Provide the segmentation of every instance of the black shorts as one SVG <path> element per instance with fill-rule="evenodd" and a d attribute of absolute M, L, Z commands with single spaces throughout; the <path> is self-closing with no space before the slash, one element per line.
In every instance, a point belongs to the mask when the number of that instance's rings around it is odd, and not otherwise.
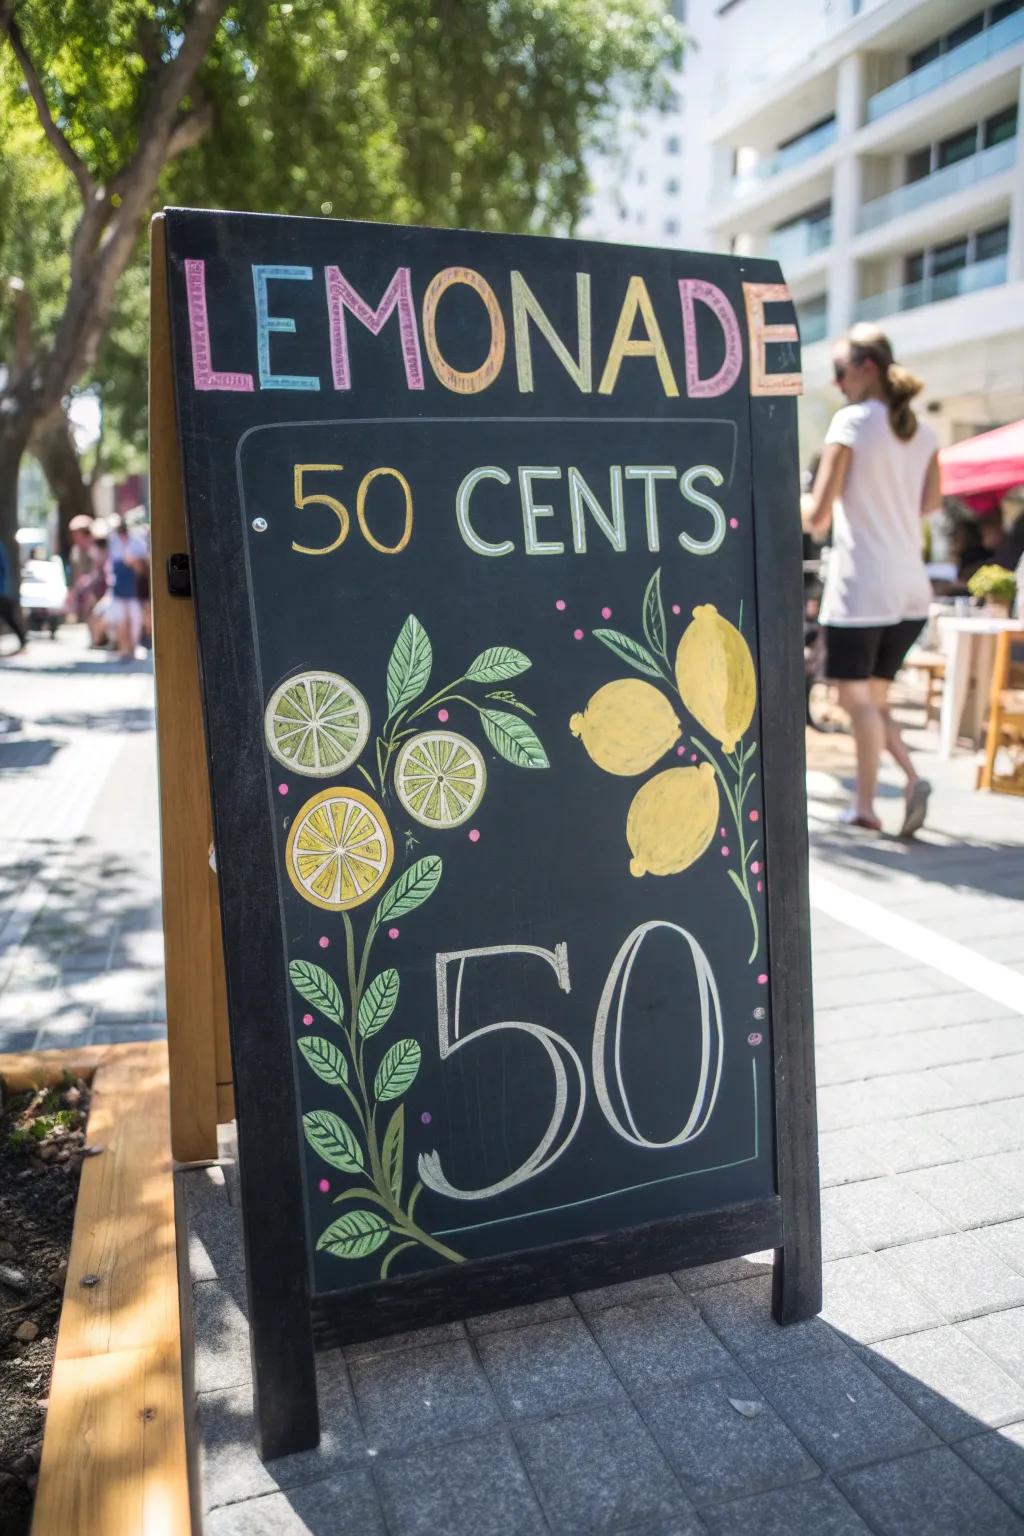
<path fill-rule="evenodd" d="M 824 626 L 826 642 L 826 678 L 835 681 L 864 680 L 874 678 L 893 681 L 907 654 L 924 629 L 925 619 L 911 619 L 884 626 Z"/>

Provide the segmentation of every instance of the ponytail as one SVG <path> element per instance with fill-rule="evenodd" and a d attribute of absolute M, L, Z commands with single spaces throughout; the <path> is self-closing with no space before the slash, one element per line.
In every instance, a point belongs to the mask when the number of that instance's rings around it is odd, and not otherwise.
<path fill-rule="evenodd" d="M 858 362 L 870 357 L 878 368 L 883 395 L 888 408 L 890 426 L 896 437 L 903 441 L 910 441 L 917 429 L 917 417 L 909 403 L 923 388 L 923 382 L 906 369 L 894 362 L 891 344 L 883 332 L 875 326 L 867 323 L 861 323 L 854 326 L 844 337 Z"/>

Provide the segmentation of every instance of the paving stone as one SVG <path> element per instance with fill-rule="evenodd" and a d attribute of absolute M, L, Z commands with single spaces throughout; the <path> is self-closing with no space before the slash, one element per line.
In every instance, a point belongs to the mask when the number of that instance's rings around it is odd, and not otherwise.
<path fill-rule="evenodd" d="M 194 1284 L 192 1289 L 195 1390 L 199 1393 L 248 1385 L 251 1381 L 250 1335 L 246 1316 L 225 1283 L 213 1279 Z"/>
<path fill-rule="evenodd" d="M 866 1464 L 888 1454 L 905 1453 L 935 1443 L 935 1436 L 895 1393 L 852 1353 L 846 1350 L 823 1359 L 809 1358 L 761 1366 L 756 1377 L 766 1397 L 819 1463 L 828 1471 Z"/>
<path fill-rule="evenodd" d="M 771 1275 L 774 1264 L 774 1253 L 769 1252 L 678 1270 L 672 1274 L 676 1284 L 685 1295 L 732 1282 Z"/>
<path fill-rule="evenodd" d="M 730 1356 L 707 1326 L 694 1306 L 676 1290 L 672 1298 L 661 1297 L 603 1310 L 589 1319 L 591 1329 L 605 1356 L 630 1394 L 721 1374 L 733 1364 Z"/>
<path fill-rule="evenodd" d="M 848 1007 L 853 1001 L 858 1006 L 874 1003 L 892 1004 L 907 1000 L 934 996 L 949 987 L 948 979 L 930 968 L 908 965 L 890 970 L 862 972 L 851 981 L 849 973 L 836 973 L 830 964 L 814 980 L 814 998 L 816 1015 L 828 1009 Z"/>
<path fill-rule="evenodd" d="M 936 1070 L 930 1072 L 901 1074 L 870 1082 L 848 1083 L 822 1088 L 818 1095 L 818 1114 L 821 1127 L 827 1131 L 858 1125 L 867 1125 L 891 1119 L 898 1115 L 926 1113 L 961 1102 L 950 1085 Z"/>
<path fill-rule="evenodd" d="M 870 1536 L 869 1530 L 834 1484 L 827 1480 L 820 1480 L 740 1499 L 703 1511 L 703 1519 L 712 1536 Z"/>
<path fill-rule="evenodd" d="M 189 1238 L 189 1260 L 193 1282 L 244 1274 L 244 1257 L 239 1206 L 232 1199 L 224 1167 L 212 1166 L 206 1168 L 179 1170 L 174 1177 L 182 1195 Z"/>
<path fill-rule="evenodd" d="M 1024 1145 L 1024 1124 L 1019 1124 L 1011 1108 L 1012 1100 L 996 1104 L 970 1105 L 936 1112 L 921 1118 L 918 1124 L 948 1140 L 956 1150 L 957 1159 L 971 1158 L 1002 1151 L 1018 1149 Z"/>
<path fill-rule="evenodd" d="M 624 1394 L 621 1386 L 583 1321 L 577 1317 L 477 1338 L 476 1347 L 503 1411 L 509 1418 L 565 1412 L 577 1406 L 594 1406 L 621 1401 Z"/>
<path fill-rule="evenodd" d="M 496 1311 L 467 1319 L 465 1325 L 470 1335 L 475 1336 L 578 1316 L 572 1297 L 563 1297 Z"/>
<path fill-rule="evenodd" d="M 706 1322 L 731 1352 L 743 1360 L 789 1358 L 803 1354 L 819 1354 L 843 1347 L 842 1343 L 821 1319 L 814 1318 L 782 1327 L 771 1316 L 771 1280 L 764 1276 L 698 1293 L 693 1298 Z"/>
<path fill-rule="evenodd" d="M 514 1436 L 531 1483 L 554 1531 L 561 1533 L 610 1532 L 647 1522 L 660 1522 L 691 1511 L 678 1482 L 636 1410 L 631 1406 L 578 1412 L 542 1421 L 526 1421 L 516 1427 Z"/>
<path fill-rule="evenodd" d="M 1024 1096 L 1024 1054 L 992 1060 L 939 1069 L 950 1094 L 950 1105 L 971 1105 L 1004 1100 Z M 932 1108 L 943 1108 L 940 1103 Z"/>
<path fill-rule="evenodd" d="M 955 1440 L 977 1433 L 980 1425 L 997 1426 L 1024 1419 L 1024 1385 L 1014 1380 L 956 1326 L 948 1326 L 879 1343 L 862 1352 L 863 1360 L 944 1440 Z"/>
<path fill-rule="evenodd" d="M 885 1260 L 875 1254 L 865 1254 L 827 1264 L 823 1267 L 824 1295 L 822 1318 L 843 1336 L 859 1343 L 871 1343 L 879 1339 L 937 1326 L 944 1319 L 936 1307 L 899 1278 Z"/>
<path fill-rule="evenodd" d="M 971 1234 L 954 1234 L 900 1247 L 887 1252 L 886 1259 L 903 1279 L 931 1301 L 945 1320 L 955 1321 L 1024 1302 L 1024 1278 L 999 1260 Z"/>
<path fill-rule="evenodd" d="M 376 1476 L 388 1529 L 403 1536 L 509 1536 L 539 1536 L 549 1530 L 507 1432 L 446 1445 L 440 1454 L 436 1448 L 399 1459 L 385 1459 L 377 1465 Z"/>
<path fill-rule="evenodd" d="M 835 1042 L 842 1040 L 889 1040 L 903 1033 L 988 1021 L 1012 1016 L 1012 1011 L 975 992 L 950 990 L 940 995 L 896 1003 L 881 1009 L 873 1005 L 856 1003 L 822 1011 L 815 1019 L 816 1035 L 820 1029 L 823 1039 Z"/>
<path fill-rule="evenodd" d="M 1024 1149 L 994 1151 L 975 1159 L 975 1166 L 981 1171 L 992 1176 L 1015 1189 L 1019 1189 L 1024 1182 Z"/>
<path fill-rule="evenodd" d="M 699 1507 L 817 1477 L 818 1468 L 753 1383 L 743 1372 L 735 1369 L 720 1378 L 673 1388 L 642 1398 L 640 1405 L 645 1421 L 690 1498 Z M 737 1411 L 729 1399 L 761 1405 L 762 1410 L 751 1417 Z"/>
<path fill-rule="evenodd" d="M 952 1224 L 907 1184 L 906 1180 L 914 1175 L 886 1177 L 826 1190 L 822 1195 L 823 1228 L 836 1219 L 863 1240 L 843 1252 L 823 1252 L 824 1259 L 840 1258 L 864 1250 L 865 1245 L 874 1249 L 954 1231 Z"/>
<path fill-rule="evenodd" d="M 959 1455 L 1020 1514 L 1024 1517 L 1024 1422 L 961 1441 L 956 1448 Z"/>
<path fill-rule="evenodd" d="M 1024 1274 L 1024 1218 L 1007 1222 L 997 1223 L 977 1230 L 974 1235 L 981 1244 L 995 1252 L 1004 1262 L 1019 1273 Z"/>
<path fill-rule="evenodd" d="M 141 1023 L 125 1021 L 121 1023 L 97 1023 L 94 1027 L 92 1035 L 92 1043 L 103 1044 L 121 1043 L 131 1040 L 156 1040 L 163 1039 L 167 1033 L 166 1021 Z"/>
<path fill-rule="evenodd" d="M 395 1353 L 404 1349 L 428 1347 L 434 1345 L 456 1342 L 466 1339 L 466 1327 L 461 1321 L 432 1326 L 343 1346 L 342 1353 L 347 1363 Z"/>
<path fill-rule="evenodd" d="M 915 1169 L 940 1165 L 958 1160 L 959 1154 L 951 1141 L 926 1127 L 932 1116 L 899 1118 L 865 1128 L 872 1141 L 883 1172 L 895 1175 Z"/>
<path fill-rule="evenodd" d="M 0 1053 L 17 1053 L 29 1051 L 34 1048 L 37 1032 L 34 1027 L 27 1030 L 20 1030 L 0 1027 Z"/>
<path fill-rule="evenodd" d="M 410 1448 L 426 1441 L 450 1440 L 482 1432 L 498 1422 L 499 1415 L 484 1375 L 468 1343 L 463 1341 L 360 1358 L 349 1363 L 350 1378 L 369 1445 L 377 1449 L 394 1450 Z"/>
<path fill-rule="evenodd" d="M 942 1167 L 910 1173 L 903 1176 L 905 1182 L 960 1229 L 969 1228 L 1024 1215 L 1024 1183 L 1015 1188 L 1006 1178 L 1000 1178 L 990 1158 L 946 1165 Z M 1021 1154 L 1009 1153 L 1000 1157 L 1015 1157 Z"/>
<path fill-rule="evenodd" d="M 993 1358 L 1019 1382 L 1024 1384 L 1024 1306 L 995 1312 L 968 1320 L 961 1326 L 965 1335 Z"/>
<path fill-rule="evenodd" d="M 835 1190 L 822 1190 L 821 1203 L 821 1245 L 823 1262 L 865 1252 L 868 1246 L 863 1236 L 846 1223 L 839 1214 L 831 1199 Z"/>
<path fill-rule="evenodd" d="M 51 1023 L 42 1027 L 37 1031 L 33 1048 L 37 1050 L 68 1049 L 93 1043 L 93 1033 L 91 1024 L 87 1023 L 76 1024 L 64 1019 L 59 1023 Z"/>
<path fill-rule="evenodd" d="M 671 1276 L 663 1273 L 577 1293 L 574 1298 L 576 1307 L 584 1316 L 602 1310 L 637 1301 L 661 1297 L 674 1297 L 679 1294 Z"/>
<path fill-rule="evenodd" d="M 386 1536 L 386 1530 L 371 1476 L 367 1471 L 355 1470 L 294 1488 L 287 1493 L 279 1492 L 249 1499 L 214 1510 L 204 1522 L 205 1536 L 309 1536 L 310 1532 L 333 1536 Z"/>
<path fill-rule="evenodd" d="M 884 1462 L 849 1473 L 839 1479 L 842 1490 L 879 1536 L 982 1536 L 1020 1536 L 1020 1521 L 1007 1505 L 949 1449 L 944 1447 Z"/>

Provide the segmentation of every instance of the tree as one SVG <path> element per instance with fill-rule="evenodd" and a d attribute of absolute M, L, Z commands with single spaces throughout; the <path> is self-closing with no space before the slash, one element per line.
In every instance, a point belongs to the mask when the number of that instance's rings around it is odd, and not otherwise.
<path fill-rule="evenodd" d="M 678 56 L 679 32 L 658 0 L 234 0 L 122 0 L 102 7 L 90 0 L 0 0 L 0 113 L 6 128 L 0 155 L 0 275 L 16 273 L 27 284 L 30 327 L 9 302 L 0 317 L 8 373 L 0 388 L 0 538 L 14 539 L 18 464 L 75 385 L 94 379 L 108 393 L 97 358 L 116 309 L 119 281 L 144 260 L 139 244 L 147 218 L 162 196 L 166 201 L 506 229 L 569 230 L 586 193 L 585 152 L 608 128 L 620 90 L 649 105 L 663 88 L 661 66 Z M 104 348 L 116 412 L 117 374 L 138 362 L 136 349 Z M 45 258 L 12 212 L 35 207 Z M 127 416 L 141 398 L 119 391 Z"/>

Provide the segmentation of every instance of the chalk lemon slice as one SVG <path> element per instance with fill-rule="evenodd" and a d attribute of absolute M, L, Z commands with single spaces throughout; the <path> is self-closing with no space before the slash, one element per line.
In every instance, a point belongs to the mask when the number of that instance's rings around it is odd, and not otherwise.
<path fill-rule="evenodd" d="M 481 803 L 486 785 L 486 768 L 482 754 L 472 742 L 455 732 L 439 730 L 422 733 L 409 740 L 400 751 L 395 767 L 395 787 L 399 800 L 408 813 L 421 824 L 437 829 L 454 828 L 467 820 Z"/>
<path fill-rule="evenodd" d="M 286 866 L 291 883 L 305 900 L 320 908 L 337 912 L 355 907 L 371 898 L 386 881 L 392 865 L 394 851 L 392 834 L 380 806 L 369 796 L 355 788 L 330 788 L 317 793 L 304 804 L 290 830 L 286 847 Z"/>
<path fill-rule="evenodd" d="M 270 754 L 279 762 L 293 771 L 306 776 L 325 777 L 342 772 L 358 759 L 369 736 L 370 722 L 368 706 L 360 692 L 344 677 L 327 671 L 308 671 L 288 679 L 276 688 L 266 706 L 264 721 L 265 737 Z"/>

